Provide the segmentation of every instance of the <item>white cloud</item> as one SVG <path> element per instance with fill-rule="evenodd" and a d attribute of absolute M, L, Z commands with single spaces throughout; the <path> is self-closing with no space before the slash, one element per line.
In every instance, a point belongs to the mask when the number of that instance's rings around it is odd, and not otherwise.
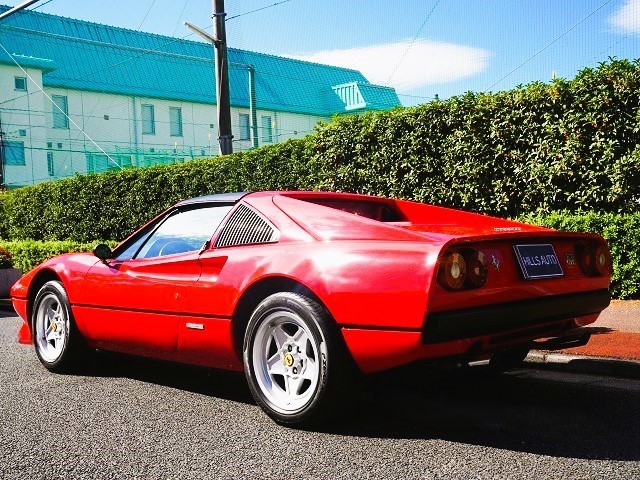
<path fill-rule="evenodd" d="M 640 0 L 627 0 L 624 5 L 615 12 L 609 19 L 609 23 L 615 27 L 620 31 L 624 33 L 640 33 Z"/>
<path fill-rule="evenodd" d="M 368 80 L 375 84 L 391 86 L 402 92 L 426 85 L 446 83 L 468 77 L 486 69 L 491 53 L 479 48 L 429 40 L 417 40 L 411 45 L 411 40 L 405 40 L 395 43 L 338 50 L 331 50 L 308 53 L 286 55 L 292 58 L 360 70 Z M 398 67 L 398 62 L 404 56 L 403 60 Z"/>

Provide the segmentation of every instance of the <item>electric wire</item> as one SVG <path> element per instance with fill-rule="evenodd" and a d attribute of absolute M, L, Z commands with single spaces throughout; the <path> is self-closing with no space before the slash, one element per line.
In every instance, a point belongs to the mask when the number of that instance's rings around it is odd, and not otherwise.
<path fill-rule="evenodd" d="M 152 0 L 151 4 L 148 9 L 147 11 L 137 30 L 139 30 L 141 29 L 151 10 L 156 2 L 156 0 Z"/>
<path fill-rule="evenodd" d="M 394 68 L 386 81 L 387 86 L 391 80 L 402 63 L 419 36 L 422 30 L 432 15 L 441 0 L 437 0 L 421 25 L 418 30 L 416 34 Z"/>
<path fill-rule="evenodd" d="M 528 63 L 574 29 L 611 2 L 613 0 L 607 0 L 580 20 L 551 41 L 520 64 L 514 68 L 505 75 L 495 82 L 488 88 L 484 91 L 488 91 L 500 83 L 522 67 Z"/>
<path fill-rule="evenodd" d="M 226 22 L 227 21 L 241 17 L 250 14 L 264 10 L 273 7 L 292 1 L 293 0 L 281 0 L 283 1 L 276 2 L 270 5 L 262 7 L 249 11 L 226 18 Z"/>
<path fill-rule="evenodd" d="M 178 18 L 178 23 L 177 21 L 176 26 L 171 36 L 173 37 L 182 23 L 182 19 L 185 11 L 190 0 L 186 0 L 184 4 L 181 12 Z"/>

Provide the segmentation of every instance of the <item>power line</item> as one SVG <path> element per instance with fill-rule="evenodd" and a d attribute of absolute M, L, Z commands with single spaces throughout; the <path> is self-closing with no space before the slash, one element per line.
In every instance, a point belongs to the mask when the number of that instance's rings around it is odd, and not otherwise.
<path fill-rule="evenodd" d="M 174 30 L 172 34 L 174 37 L 178 29 L 182 23 L 182 18 L 189 2 L 189 0 L 186 0 L 183 7 L 181 12 L 178 18 L 178 21 Z"/>
<path fill-rule="evenodd" d="M 156 2 L 156 0 L 152 0 L 151 4 L 148 9 L 143 19 L 138 27 L 138 29 L 139 31 L 147 18 L 151 10 Z"/>
<path fill-rule="evenodd" d="M 260 11 L 279 5 L 290 2 L 292 0 L 284 0 L 277 2 L 270 5 L 266 6 L 239 14 L 229 17 L 226 19 L 227 21 L 247 15 L 253 13 Z"/>
<path fill-rule="evenodd" d="M 392 71 L 387 80 L 386 83 L 388 85 L 390 81 L 395 74 L 397 70 L 402 63 L 415 42 L 419 36 L 422 30 L 438 5 L 441 0 L 437 0 L 418 30 L 416 34 L 403 54 L 395 67 Z"/>
<path fill-rule="evenodd" d="M 579 21 L 566 30 L 561 34 L 546 45 L 541 49 L 536 52 L 523 62 L 509 72 L 494 83 L 486 90 L 490 90 L 529 62 L 540 54 L 559 40 L 575 28 L 581 24 L 608 4 L 613 0 L 607 0 Z"/>

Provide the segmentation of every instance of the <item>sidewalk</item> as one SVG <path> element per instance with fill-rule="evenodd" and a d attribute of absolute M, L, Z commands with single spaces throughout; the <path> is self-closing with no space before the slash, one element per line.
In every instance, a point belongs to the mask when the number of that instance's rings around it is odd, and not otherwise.
<path fill-rule="evenodd" d="M 593 333 L 587 345 L 558 351 L 556 353 L 585 356 L 610 358 L 640 361 L 640 300 L 629 300 L 625 301 L 613 300 L 608 308 L 603 312 L 595 323 L 586 327 Z"/>

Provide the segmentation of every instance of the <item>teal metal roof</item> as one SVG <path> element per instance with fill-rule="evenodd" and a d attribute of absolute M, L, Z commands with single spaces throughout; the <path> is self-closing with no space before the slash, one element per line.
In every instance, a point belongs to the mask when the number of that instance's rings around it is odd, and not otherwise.
<path fill-rule="evenodd" d="M 22 58 L 30 57 L 44 63 L 43 85 L 47 86 L 204 103 L 215 104 L 215 82 L 212 46 L 208 44 L 119 28 L 32 11 L 26 11 L 10 17 L 0 24 L 0 41 L 9 52 Z M 255 71 L 256 103 L 258 108 L 327 116 L 348 111 L 348 105 L 331 87 L 356 82 L 363 100 L 359 109 L 388 109 L 400 104 L 394 89 L 371 85 L 359 71 L 236 49 L 228 49 L 229 63 L 253 65 Z M 230 65 L 229 76 L 232 106 L 249 107 L 248 72 L 246 68 Z M 0 57 L 0 64 L 10 59 L 4 52 Z M 0 6 L 0 13 L 11 7 Z"/>

